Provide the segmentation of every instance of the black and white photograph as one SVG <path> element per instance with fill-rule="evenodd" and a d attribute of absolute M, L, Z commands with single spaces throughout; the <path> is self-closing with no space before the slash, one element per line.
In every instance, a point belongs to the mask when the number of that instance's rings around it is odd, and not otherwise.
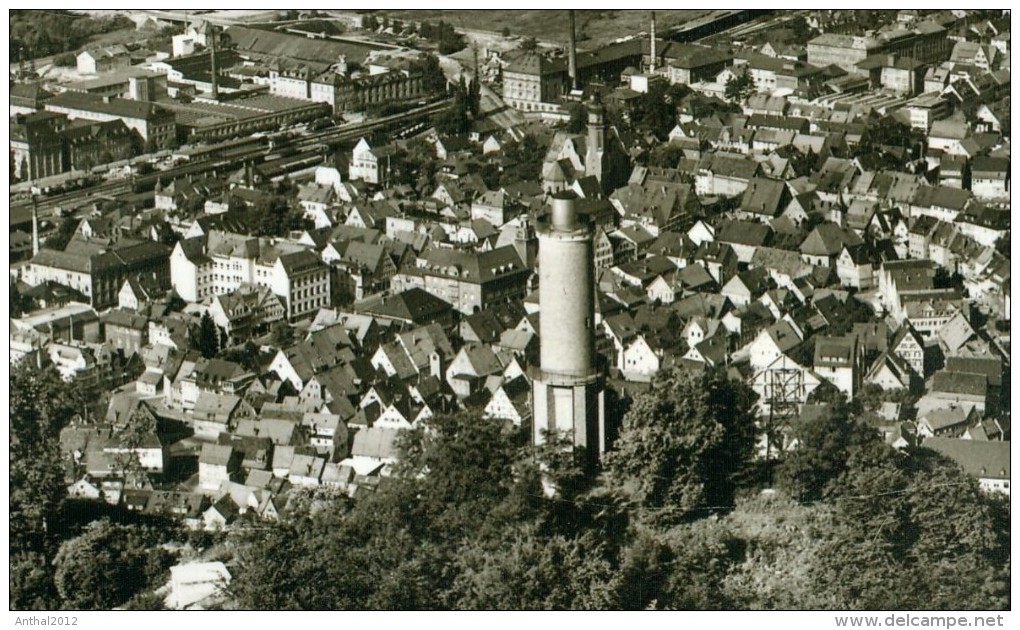
<path fill-rule="evenodd" d="M 1010 383 L 1011 14 L 1009 8 L 656 8 L 439 9 L 406 8 L 10 8 L 9 18 L 9 624 L 118 628 L 179 622 L 269 624 L 252 611 L 306 611 L 298 623 L 367 624 L 384 611 L 458 611 L 426 623 L 536 623 L 536 617 L 465 617 L 461 611 L 673 611 L 640 618 L 656 627 L 1003 627 L 1011 624 Z M 358 617 L 323 616 L 322 611 L 362 611 Z"/>

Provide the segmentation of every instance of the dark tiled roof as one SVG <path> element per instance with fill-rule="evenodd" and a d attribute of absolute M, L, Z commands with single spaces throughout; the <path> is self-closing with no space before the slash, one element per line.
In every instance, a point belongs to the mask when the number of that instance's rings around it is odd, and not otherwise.
<path fill-rule="evenodd" d="M 46 101 L 46 107 L 56 107 L 83 110 L 113 115 L 125 118 L 144 119 L 148 120 L 161 117 L 172 116 L 172 114 L 150 103 L 125 99 L 115 98 L 106 100 L 102 97 L 73 92 L 64 92 Z"/>

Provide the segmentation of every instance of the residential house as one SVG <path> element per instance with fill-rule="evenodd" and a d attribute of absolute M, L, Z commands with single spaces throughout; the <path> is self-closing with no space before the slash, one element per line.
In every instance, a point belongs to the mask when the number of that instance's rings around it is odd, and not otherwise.
<path fill-rule="evenodd" d="M 927 395 L 935 399 L 950 403 L 972 405 L 983 414 L 988 408 L 988 379 L 985 374 L 965 372 L 955 372 L 947 370 L 942 370 L 934 374 L 929 385 Z"/>
<path fill-rule="evenodd" d="M 341 294 L 352 296 L 354 300 L 362 300 L 369 296 L 381 293 L 390 288 L 390 281 L 397 271 L 389 246 L 381 244 L 371 244 L 356 240 L 337 241 L 331 248 L 331 254 L 327 257 L 324 250 L 323 260 L 334 268 L 341 271 L 338 282 Z"/>
<path fill-rule="evenodd" d="M 87 48 L 76 56 L 77 71 L 82 74 L 95 74 L 109 72 L 117 69 L 130 67 L 131 63 L 129 51 L 122 45 L 117 44 L 108 46 Z"/>
<path fill-rule="evenodd" d="M 788 319 L 784 319 L 762 330 L 754 340 L 747 346 L 750 370 L 749 384 L 758 396 L 759 413 L 767 415 L 771 412 L 773 403 L 776 399 L 790 402 L 806 402 L 808 396 L 823 381 L 820 376 L 804 364 L 805 360 L 798 351 L 804 340 L 802 331 Z"/>
<path fill-rule="evenodd" d="M 927 376 L 925 360 L 925 345 L 920 335 L 907 324 L 899 328 L 889 345 L 891 352 L 900 359 L 918 376 L 923 378 Z"/>
<path fill-rule="evenodd" d="M 330 214 L 330 209 L 333 203 L 335 196 L 333 187 L 311 183 L 298 187 L 298 200 L 305 213 L 305 218 L 313 221 L 316 228 L 331 227 L 333 223 L 333 218 Z"/>
<path fill-rule="evenodd" d="M 769 179 L 761 177 L 754 177 L 748 181 L 747 187 L 744 191 L 739 210 L 740 218 L 757 219 L 765 219 L 777 217 L 790 201 L 791 197 L 789 189 L 784 181 Z"/>
<path fill-rule="evenodd" d="M 453 329 L 455 308 L 450 303 L 419 287 L 412 287 L 391 295 L 366 301 L 357 305 L 357 310 L 361 313 L 400 327 L 417 327 L 437 322 L 445 329 Z M 394 278 L 394 291 L 397 287 L 398 273 Z"/>
<path fill-rule="evenodd" d="M 1008 199 L 1010 190 L 1010 169 L 1009 158 L 976 157 L 971 164 L 971 190 L 975 197 L 982 199 Z"/>
<path fill-rule="evenodd" d="M 147 318 L 125 310 L 116 309 L 105 313 L 100 317 L 103 324 L 106 343 L 119 350 L 126 356 L 131 356 L 148 342 L 148 322 Z"/>
<path fill-rule="evenodd" d="M 863 378 L 863 385 L 875 385 L 886 391 L 895 390 L 912 390 L 915 380 L 911 367 L 896 354 L 890 351 L 883 353 L 871 364 Z"/>
<path fill-rule="evenodd" d="M 235 452 L 232 446 L 206 443 L 202 447 L 198 462 L 199 466 L 199 486 L 202 490 L 211 491 L 218 490 L 223 482 L 230 482 L 232 478 L 240 473 L 241 461 L 240 453 Z"/>
<path fill-rule="evenodd" d="M 503 225 L 514 217 L 514 203 L 504 191 L 499 191 L 486 191 L 471 202 L 471 220 L 477 220 L 484 219 L 494 226 L 498 227 Z"/>
<path fill-rule="evenodd" d="M 484 252 L 470 252 L 430 247 L 420 254 L 413 265 L 400 270 L 392 279 L 392 290 L 396 292 L 417 288 L 425 291 L 451 304 L 461 313 L 468 314 L 508 300 L 523 299 L 527 294 L 527 282 L 532 272 L 524 264 L 515 248 L 509 245 Z"/>
<path fill-rule="evenodd" d="M 715 335 L 690 347 L 687 353 L 683 355 L 683 359 L 702 364 L 706 367 L 710 368 L 725 365 L 729 355 L 728 350 L 728 341 L 725 335 Z"/>
<path fill-rule="evenodd" d="M 842 228 L 834 223 L 826 222 L 818 225 L 811 231 L 801 244 L 799 249 L 803 260 L 809 264 L 835 268 L 837 260 L 845 248 L 858 248 L 864 242 L 855 232 Z"/>
<path fill-rule="evenodd" d="M 221 497 L 202 513 L 203 527 L 206 531 L 223 531 L 233 524 L 239 515 L 240 511 L 229 494 Z"/>
<path fill-rule="evenodd" d="M 194 431 L 196 436 L 207 439 L 217 439 L 219 435 L 233 429 L 241 418 L 250 416 L 255 413 L 248 403 L 244 402 L 240 396 L 214 393 L 209 391 L 200 391 L 191 411 Z"/>
<path fill-rule="evenodd" d="M 936 451 L 954 460 L 971 476 L 977 478 L 982 489 L 988 492 L 998 492 L 1010 497 L 1010 442 L 989 442 L 937 437 L 928 437 L 922 443 L 923 447 Z"/>
<path fill-rule="evenodd" d="M 682 224 L 692 222 L 700 215 L 700 206 L 693 185 L 680 183 L 676 184 L 647 180 L 642 184 L 632 183 L 616 190 L 610 196 L 610 200 L 620 214 L 621 227 L 636 224 L 641 225 L 655 237 L 662 232 L 679 229 Z"/>
<path fill-rule="evenodd" d="M 530 421 L 532 413 L 531 408 L 531 384 L 523 375 L 501 384 L 484 408 L 483 414 L 487 417 L 499 419 L 508 421 L 519 427 L 524 423 Z"/>
<path fill-rule="evenodd" d="M 769 275 L 767 270 L 760 267 L 737 274 L 724 284 L 720 292 L 725 297 L 735 306 L 744 306 L 749 304 L 765 293 L 769 286 Z"/>
<path fill-rule="evenodd" d="M 725 221 L 718 228 L 715 239 L 716 242 L 731 245 L 739 263 L 749 264 L 757 248 L 771 245 L 773 236 L 771 228 L 764 224 L 748 221 Z"/>
<path fill-rule="evenodd" d="M 813 366 L 815 372 L 822 378 L 828 381 L 847 396 L 847 400 L 853 399 L 861 384 L 863 353 L 855 335 L 849 335 L 842 337 L 820 336 L 815 338 L 815 344 Z"/>
<path fill-rule="evenodd" d="M 267 287 L 248 284 L 243 284 L 230 293 L 211 296 L 202 302 L 208 306 L 203 312 L 208 312 L 216 326 L 226 334 L 230 345 L 240 344 L 258 335 L 265 334 L 275 323 L 284 320 L 285 308 L 279 297 L 274 294 Z"/>
<path fill-rule="evenodd" d="M 373 148 L 366 139 L 362 137 L 353 150 L 349 170 L 349 180 L 362 180 L 369 184 L 386 185 L 390 179 L 392 155 L 396 152 L 396 147 L 391 145 L 377 148 Z"/>
<path fill-rule="evenodd" d="M 346 328 L 341 324 L 336 324 L 309 333 L 306 338 L 289 347 L 278 350 L 266 372 L 275 372 L 281 380 L 288 381 L 300 392 L 312 377 L 336 367 L 354 358 L 353 349 L 355 345 Z"/>
<path fill-rule="evenodd" d="M 497 356 L 489 346 L 469 344 L 461 349 L 446 368 L 445 379 L 453 391 L 461 398 L 466 398 L 477 392 L 485 386 L 487 377 L 494 375 L 502 374 L 504 367 Z"/>
<path fill-rule="evenodd" d="M 733 197 L 744 194 L 750 182 L 758 176 L 761 170 L 761 166 L 759 162 L 749 159 L 744 156 L 733 155 L 723 152 L 715 152 L 706 163 L 699 167 L 695 179 L 695 191 L 700 196 L 710 196 Z"/>
<path fill-rule="evenodd" d="M 840 254 L 836 259 L 835 266 L 841 283 L 845 286 L 856 288 L 862 290 L 871 290 L 875 284 L 875 270 L 879 263 L 880 254 L 876 249 L 863 243 L 855 246 L 848 246 L 844 245 Z"/>

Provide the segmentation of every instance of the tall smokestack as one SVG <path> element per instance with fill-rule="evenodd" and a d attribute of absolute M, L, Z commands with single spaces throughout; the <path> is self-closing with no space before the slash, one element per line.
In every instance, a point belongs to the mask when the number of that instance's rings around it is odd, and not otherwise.
<path fill-rule="evenodd" d="M 210 46 L 211 72 L 211 94 L 213 100 L 218 100 L 218 75 L 216 59 L 216 53 L 217 37 L 214 25 L 210 23 L 208 30 L 209 38 L 211 39 Z"/>
<path fill-rule="evenodd" d="M 38 208 L 37 195 L 33 193 L 32 196 L 32 247 L 33 257 L 39 253 L 40 246 L 39 239 Z"/>
<path fill-rule="evenodd" d="M 574 10 L 568 10 L 569 20 L 569 47 L 568 54 L 569 62 L 568 71 L 572 90 L 578 89 L 578 85 L 576 61 L 576 46 L 575 23 L 575 14 Z"/>
<path fill-rule="evenodd" d="M 656 66 L 656 27 L 655 12 L 651 11 L 651 32 L 650 55 L 649 73 L 654 73 Z"/>

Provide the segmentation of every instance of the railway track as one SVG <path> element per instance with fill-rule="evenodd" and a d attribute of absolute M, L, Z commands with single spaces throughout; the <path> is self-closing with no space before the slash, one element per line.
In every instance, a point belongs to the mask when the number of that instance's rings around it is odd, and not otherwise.
<path fill-rule="evenodd" d="M 215 150 L 208 152 L 200 158 L 179 166 L 130 179 L 108 181 L 85 188 L 37 198 L 37 207 L 41 214 L 59 207 L 79 207 L 99 197 L 114 196 L 131 192 L 141 192 L 154 189 L 157 180 L 168 182 L 183 176 L 204 174 L 218 169 L 239 168 L 243 162 L 265 156 L 269 148 L 270 137 L 266 137 L 264 142 L 253 144 L 248 148 L 231 152 L 228 156 L 218 155 Z M 313 132 L 296 139 L 288 146 L 297 149 L 285 159 L 292 159 L 299 155 L 321 151 L 323 145 L 331 148 L 377 130 L 396 126 L 439 114 L 452 106 L 452 99 L 445 99 L 403 112 L 367 121 L 350 126 Z M 30 197 L 11 201 L 11 209 L 30 209 L 32 204 Z M 227 148 L 237 144 L 233 141 L 221 143 Z"/>

